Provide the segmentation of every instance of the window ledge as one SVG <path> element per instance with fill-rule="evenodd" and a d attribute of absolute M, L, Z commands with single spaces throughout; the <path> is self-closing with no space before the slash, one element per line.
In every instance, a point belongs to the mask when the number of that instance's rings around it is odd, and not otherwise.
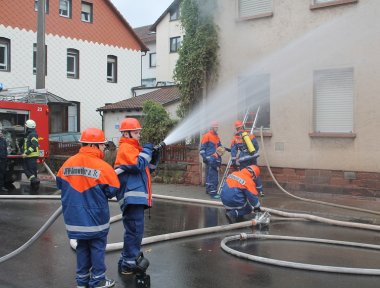
<path fill-rule="evenodd" d="M 308 135 L 312 138 L 356 138 L 356 133 L 344 133 L 326 132 L 313 132 Z"/>
<path fill-rule="evenodd" d="M 326 3 L 310 4 L 310 10 L 312 10 L 322 8 L 334 6 L 346 4 L 358 2 L 358 0 L 337 0 L 335 1 L 328 2 Z"/>
<path fill-rule="evenodd" d="M 259 19 L 264 18 L 271 17 L 273 16 L 273 12 L 267 12 L 269 13 L 265 13 L 252 16 L 244 17 L 238 17 L 236 20 L 236 22 L 241 22 L 249 20 Z"/>
<path fill-rule="evenodd" d="M 267 130 L 263 130 L 263 137 L 272 137 L 272 132 Z M 261 135 L 260 130 L 256 129 L 253 132 L 253 133 L 256 137 L 260 137 Z"/>

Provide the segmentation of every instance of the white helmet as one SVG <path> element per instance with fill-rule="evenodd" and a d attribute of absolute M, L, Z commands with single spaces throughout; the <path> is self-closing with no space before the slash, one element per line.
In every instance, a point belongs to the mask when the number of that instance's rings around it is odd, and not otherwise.
<path fill-rule="evenodd" d="M 36 124 L 34 120 L 29 119 L 29 121 L 28 119 L 25 123 L 25 126 L 28 128 L 32 128 L 30 129 L 36 128 Z"/>

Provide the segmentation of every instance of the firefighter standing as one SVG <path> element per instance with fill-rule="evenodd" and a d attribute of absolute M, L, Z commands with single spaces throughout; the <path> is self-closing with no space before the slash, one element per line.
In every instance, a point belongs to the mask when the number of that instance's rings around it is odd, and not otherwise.
<path fill-rule="evenodd" d="M 121 121 L 119 129 L 122 135 L 119 142 L 119 146 L 114 167 L 120 181 L 120 188 L 117 197 L 123 216 L 123 224 L 125 229 L 123 249 L 118 264 L 118 271 L 122 274 L 126 274 L 139 273 L 138 269 L 146 270 L 150 264 L 145 257 L 144 261 L 138 262 L 142 260 L 140 251 L 144 230 L 144 210 L 152 206 L 151 176 L 151 172 L 150 168 L 153 168 L 152 158 L 153 148 L 153 144 L 146 144 L 141 148 L 139 141 L 142 128 L 138 120 L 134 118 L 126 118 Z M 144 262 L 143 267 L 137 264 Z"/>
<path fill-rule="evenodd" d="M 71 239 L 77 239 L 77 245 L 76 249 L 77 261 L 76 279 L 78 287 L 111 287 L 115 284 L 114 280 L 106 278 L 105 253 L 107 238 L 110 226 L 110 215 L 108 203 L 108 199 L 115 197 L 120 184 L 116 174 L 111 166 L 103 160 L 105 145 L 105 137 L 103 131 L 97 128 L 88 128 L 82 132 L 80 140 L 82 146 L 77 154 L 69 158 L 63 165 L 58 172 L 56 180 L 58 188 L 62 191 L 61 198 L 63 210 L 63 214 L 68 236 Z"/>
<path fill-rule="evenodd" d="M 215 199 L 219 199 L 220 195 L 217 194 L 218 188 L 218 175 L 222 160 L 221 155 L 222 157 L 225 152 L 225 148 L 223 146 L 219 146 L 216 150 L 216 153 L 212 154 L 209 159 L 208 164 L 208 170 L 207 174 L 208 176 L 208 180 L 206 184 L 206 189 L 211 197 L 211 198 Z"/>
<path fill-rule="evenodd" d="M 258 192 L 256 188 L 255 180 L 259 177 L 260 171 L 259 167 L 255 165 L 251 165 L 239 171 L 234 172 L 228 176 L 222 188 L 221 195 L 221 199 L 223 204 L 226 209 L 226 216 L 229 222 L 232 223 L 238 222 L 244 220 L 249 220 L 252 210 L 260 212 L 260 202 L 258 196 Z"/>
<path fill-rule="evenodd" d="M 2 133 L 2 130 L 0 130 L 0 193 L 3 191 L 5 182 L 5 178 L 7 167 L 7 153 L 8 155 L 7 148 L 7 144 L 5 139 Z"/>
<path fill-rule="evenodd" d="M 26 131 L 23 148 L 23 159 L 24 157 L 23 166 L 24 172 L 26 176 L 30 182 L 32 188 L 37 188 L 40 182 L 37 176 L 37 160 L 39 156 L 39 148 L 38 135 L 36 131 L 36 121 L 30 119 L 25 122 Z"/>
<path fill-rule="evenodd" d="M 209 179 L 209 173 L 208 175 L 210 157 L 215 153 L 217 148 L 221 146 L 221 142 L 217 132 L 218 132 L 219 125 L 217 121 L 212 121 L 210 126 L 210 130 L 206 133 L 203 136 L 201 140 L 200 154 L 203 160 L 203 163 L 207 164 L 206 165 L 206 170 L 205 168 L 206 173 L 205 177 L 206 187 L 206 193 L 208 194 L 210 193 L 210 189 L 212 186 L 212 179 Z"/>
<path fill-rule="evenodd" d="M 231 155 L 232 165 L 239 167 L 240 170 L 248 166 L 253 165 L 257 165 L 257 159 L 259 156 L 259 145 L 257 140 L 253 134 L 249 134 L 244 128 L 243 121 L 237 120 L 234 124 L 236 131 L 231 143 Z M 263 195 L 263 188 L 261 178 L 257 175 L 256 182 L 256 189 L 259 191 L 260 195 Z M 244 141 L 243 137 L 248 137 L 248 141 Z M 249 148 L 248 145 L 253 145 Z"/>

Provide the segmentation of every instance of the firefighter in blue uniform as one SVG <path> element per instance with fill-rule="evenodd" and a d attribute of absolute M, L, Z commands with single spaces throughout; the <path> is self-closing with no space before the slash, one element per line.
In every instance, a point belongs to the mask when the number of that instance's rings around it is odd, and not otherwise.
<path fill-rule="evenodd" d="M 222 188 L 221 195 L 221 199 L 223 204 L 226 209 L 226 216 L 229 222 L 232 223 L 251 219 L 250 215 L 252 211 L 256 212 L 260 212 L 260 202 L 258 196 L 259 194 L 256 188 L 255 181 L 260 174 L 260 168 L 254 164 L 242 169 L 242 170 L 231 173 L 227 178 Z"/>
<path fill-rule="evenodd" d="M 69 239 L 77 239 L 77 245 L 76 250 L 77 260 L 76 279 L 78 288 L 105 288 L 114 286 L 115 281 L 106 277 L 105 253 L 107 241 L 107 237 L 110 226 L 110 214 L 109 210 L 108 199 L 115 197 L 120 185 L 119 181 L 116 174 L 111 166 L 103 160 L 106 140 L 103 131 L 97 128 L 88 128 L 83 131 L 80 138 L 82 146 L 77 154 L 69 158 L 62 166 L 58 172 L 56 179 L 57 186 L 62 192 L 61 197 L 64 220 Z"/>
<path fill-rule="evenodd" d="M 247 131 L 245 131 L 244 126 L 242 121 L 236 120 L 234 124 L 236 131 L 231 143 L 231 155 L 232 165 L 238 167 L 240 170 L 248 166 L 253 165 L 257 165 L 257 159 L 259 156 L 259 145 L 257 140 L 253 134 L 248 135 Z M 263 195 L 263 187 L 262 182 L 260 177 L 257 177 L 255 181 L 256 185 L 256 188 L 259 192 L 262 197 Z M 248 151 L 250 150 L 243 138 L 244 132 L 247 138 L 248 137 L 253 146 L 253 151 Z"/>
<path fill-rule="evenodd" d="M 225 152 L 225 148 L 223 146 L 219 146 L 216 150 L 216 153 L 212 154 L 209 159 L 208 166 L 208 173 L 207 171 L 208 179 L 206 185 L 206 189 L 208 192 L 211 198 L 215 199 L 219 199 L 220 195 L 217 194 L 218 188 L 218 175 L 222 160 L 222 157 Z"/>

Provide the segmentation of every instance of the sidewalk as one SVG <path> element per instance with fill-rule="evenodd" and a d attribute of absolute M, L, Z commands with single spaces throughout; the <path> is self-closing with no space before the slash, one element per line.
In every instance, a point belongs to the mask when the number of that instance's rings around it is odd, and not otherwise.
<path fill-rule="evenodd" d="M 264 197 L 260 198 L 261 206 L 286 212 L 303 213 L 311 214 L 334 219 L 359 222 L 373 224 L 380 224 L 380 215 L 330 206 L 299 200 L 292 197 L 277 188 L 266 188 Z M 360 208 L 380 212 L 380 199 L 372 197 L 353 196 L 349 195 L 321 193 L 301 192 L 294 192 L 288 191 L 293 195 L 298 197 L 342 205 Z M 219 201 L 211 198 L 205 191 L 205 186 L 199 186 L 172 184 L 152 183 L 153 194 L 206 200 Z M 51 187 L 55 187 L 55 182 L 53 177 L 47 174 L 38 174 L 42 184 Z"/>

